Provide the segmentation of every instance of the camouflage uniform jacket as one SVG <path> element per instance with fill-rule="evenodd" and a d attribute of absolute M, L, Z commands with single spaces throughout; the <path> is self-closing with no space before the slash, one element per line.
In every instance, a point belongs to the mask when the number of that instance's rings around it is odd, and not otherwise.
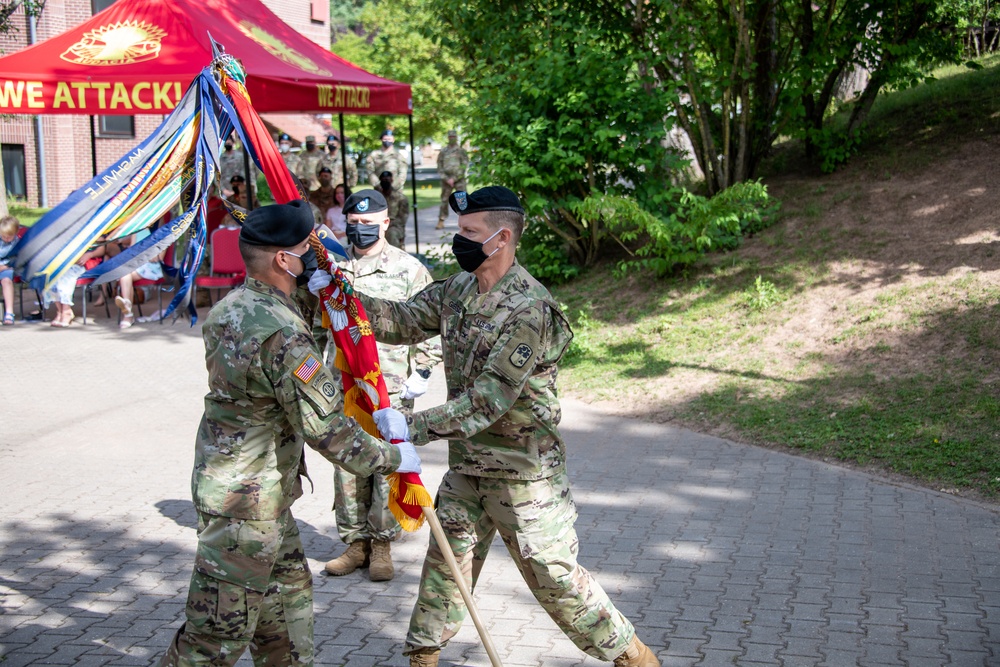
<path fill-rule="evenodd" d="M 298 165 L 295 173 L 299 178 L 308 192 L 311 192 L 319 187 L 318 172 L 319 166 L 325 154 L 317 148 L 312 151 L 302 151 L 299 155 Z"/>
<path fill-rule="evenodd" d="M 337 263 L 356 289 L 379 298 L 395 301 L 404 301 L 432 282 L 429 272 L 417 259 L 405 252 L 386 243 L 377 259 L 370 262 L 359 262 L 352 246 L 347 247 L 349 259 Z M 441 362 L 442 356 L 440 338 L 434 337 L 416 345 L 390 345 L 383 343 L 377 343 L 380 367 L 386 382 L 389 395 L 399 393 L 409 374 L 418 368 L 429 370 Z M 317 334 L 317 340 L 327 340 L 327 334 Z M 328 354 L 333 355 L 333 350 L 329 347 Z"/>
<path fill-rule="evenodd" d="M 283 160 L 291 173 L 297 175 L 299 164 L 299 158 L 297 154 L 289 152 L 280 154 Z"/>
<path fill-rule="evenodd" d="M 387 211 L 390 221 L 390 227 L 402 230 L 404 234 L 408 216 L 410 212 L 410 203 L 405 194 L 394 186 L 391 193 L 387 198 Z M 374 189 L 380 193 L 384 194 L 382 186 L 378 185 Z"/>
<path fill-rule="evenodd" d="M 305 474 L 303 444 L 308 444 L 326 458 L 359 475 L 390 472 L 400 465 L 399 450 L 367 434 L 354 422 L 335 410 L 341 401 L 338 382 L 322 364 L 322 357 L 295 302 L 273 287 L 249 277 L 244 285 L 232 291 L 210 311 L 203 328 L 210 390 L 205 399 L 205 412 L 197 434 L 192 489 L 196 510 L 216 515 L 253 520 L 274 520 L 302 494 L 300 474 Z"/>
<path fill-rule="evenodd" d="M 229 152 L 223 151 L 219 159 L 219 164 L 220 178 L 224 189 L 229 191 L 231 178 L 235 175 L 245 176 L 244 154 L 242 149 L 234 149 Z M 255 165 L 251 159 L 250 166 L 251 179 L 255 182 L 258 171 Z"/>
<path fill-rule="evenodd" d="M 333 155 L 325 154 L 317 167 L 317 178 L 319 169 L 324 166 L 330 168 L 332 173 L 332 180 L 331 182 L 333 186 L 343 183 L 349 188 L 353 189 L 357 185 L 358 179 L 358 173 L 357 166 L 349 155 L 346 160 L 347 168 L 347 179 L 346 184 L 343 177 L 343 163 L 340 151 Z"/>
<path fill-rule="evenodd" d="M 460 145 L 452 146 L 448 145 L 441 149 L 438 156 L 437 163 L 438 170 L 442 178 L 451 178 L 456 180 L 456 183 L 465 181 L 467 168 L 469 163 L 469 158 L 467 153 Z"/>
<path fill-rule="evenodd" d="M 327 191 L 324 191 L 321 186 L 310 192 L 309 197 L 310 203 L 316 206 L 320 212 L 320 216 L 319 220 L 321 224 L 325 221 L 327 211 L 332 207 L 337 206 L 335 196 L 336 190 L 332 184 Z"/>
<path fill-rule="evenodd" d="M 401 190 L 406 181 L 409 168 L 408 162 L 402 153 L 393 146 L 387 149 L 378 149 L 369 153 L 366 159 L 366 164 L 369 182 L 373 186 L 379 185 L 379 175 L 384 171 L 390 171 L 393 175 L 393 186 Z"/>
<path fill-rule="evenodd" d="M 482 477 L 535 480 L 555 474 L 565 469 L 565 446 L 557 428 L 562 414 L 556 394 L 557 363 L 573 338 L 569 324 L 549 292 L 516 262 L 490 291 L 479 296 L 476 276 L 466 272 L 433 283 L 404 303 L 375 299 L 363 294 L 361 298 L 375 328 L 376 339 L 393 344 L 412 344 L 440 333 L 449 399 L 445 404 L 416 413 L 410 419 L 411 441 L 419 446 L 438 438 L 449 439 L 449 468 L 458 473 Z"/>

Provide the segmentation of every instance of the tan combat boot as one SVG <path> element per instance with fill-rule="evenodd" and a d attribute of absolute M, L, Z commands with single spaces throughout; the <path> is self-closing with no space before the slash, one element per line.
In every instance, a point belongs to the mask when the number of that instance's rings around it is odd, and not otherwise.
<path fill-rule="evenodd" d="M 637 636 L 635 636 L 625 651 L 613 663 L 615 667 L 661 667 L 661 663 L 649 648 L 641 642 Z"/>
<path fill-rule="evenodd" d="M 359 567 L 363 567 L 368 565 L 369 557 L 369 546 L 367 540 L 359 540 L 349 544 L 348 548 L 341 556 L 326 563 L 324 570 L 328 573 L 335 576 L 343 576 L 355 571 Z"/>
<path fill-rule="evenodd" d="M 438 667 L 440 654 L 440 649 L 423 649 L 410 655 L 410 667 Z"/>
<path fill-rule="evenodd" d="M 369 574 L 372 581 L 388 581 L 392 579 L 394 575 L 394 570 L 390 553 L 390 543 L 387 541 L 373 540 L 371 544 L 371 550 Z"/>

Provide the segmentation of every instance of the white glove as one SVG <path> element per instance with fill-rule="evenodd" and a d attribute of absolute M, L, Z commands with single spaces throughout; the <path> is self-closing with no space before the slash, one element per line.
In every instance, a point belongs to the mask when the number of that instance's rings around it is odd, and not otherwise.
<path fill-rule="evenodd" d="M 422 395 L 428 390 L 429 378 L 425 378 L 415 372 L 406 379 L 401 394 L 401 398 L 406 400 L 413 399 Z"/>
<path fill-rule="evenodd" d="M 332 281 L 331 275 L 325 271 L 317 269 L 310 278 L 307 284 L 308 290 L 315 295 L 319 296 L 321 290 L 329 285 Z"/>
<path fill-rule="evenodd" d="M 373 412 L 372 415 L 377 426 L 382 436 L 386 440 L 398 440 L 409 441 L 409 431 L 405 416 L 398 411 L 392 408 L 384 408 Z"/>
<path fill-rule="evenodd" d="M 401 455 L 401 463 L 395 472 L 404 473 L 416 473 L 418 474 L 422 472 L 420 459 L 412 443 L 405 441 L 396 444 L 400 451 Z"/>

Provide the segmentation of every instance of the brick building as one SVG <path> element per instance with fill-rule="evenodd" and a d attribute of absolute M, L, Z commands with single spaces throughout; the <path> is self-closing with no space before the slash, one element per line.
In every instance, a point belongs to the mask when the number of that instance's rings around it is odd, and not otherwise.
<path fill-rule="evenodd" d="M 54 206 L 93 176 L 95 154 L 91 146 L 91 122 L 94 129 L 97 169 L 102 170 L 150 134 L 162 121 L 163 117 L 158 115 L 117 116 L 16 115 L 0 118 L 0 142 L 8 196 L 25 201 L 30 206 Z M 325 48 L 330 48 L 329 0 L 262 0 L 266 6 L 299 33 Z M 36 21 L 35 40 L 40 42 L 77 25 L 111 5 L 115 0 L 47 0 L 42 16 Z M 17 30 L 0 36 L 0 49 L 5 55 L 29 46 L 30 32 L 29 23 L 21 6 L 10 19 Z M 46 201 L 40 201 L 41 180 L 38 173 L 37 124 L 39 120 L 44 152 Z"/>

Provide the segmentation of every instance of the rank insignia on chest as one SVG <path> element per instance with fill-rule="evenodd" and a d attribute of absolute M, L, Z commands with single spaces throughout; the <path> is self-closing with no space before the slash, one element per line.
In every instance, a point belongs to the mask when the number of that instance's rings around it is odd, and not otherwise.
<path fill-rule="evenodd" d="M 313 378 L 320 368 L 320 363 L 310 354 L 294 372 L 294 376 L 304 383 L 308 384 Z"/>
<path fill-rule="evenodd" d="M 517 368 L 521 368 L 528 362 L 532 355 L 532 348 L 525 344 L 519 344 L 509 358 L 511 364 Z"/>

